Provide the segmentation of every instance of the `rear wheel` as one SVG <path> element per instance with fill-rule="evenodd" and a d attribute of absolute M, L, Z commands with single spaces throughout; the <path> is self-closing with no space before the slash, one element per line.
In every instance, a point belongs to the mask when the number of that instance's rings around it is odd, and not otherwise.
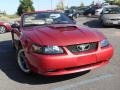
<path fill-rule="evenodd" d="M 17 61 L 20 68 L 22 72 L 27 73 L 25 74 L 30 74 L 31 72 L 31 71 L 28 64 L 27 59 L 25 56 L 24 52 L 24 48 L 23 50 L 22 48 L 18 50 L 17 57 Z"/>
<path fill-rule="evenodd" d="M 76 18 L 76 16 L 74 15 L 72 17 L 74 21 Z"/>
<path fill-rule="evenodd" d="M 88 17 L 91 17 L 93 15 L 90 13 L 89 12 Z"/>
<path fill-rule="evenodd" d="M 78 19 L 80 15 L 78 14 L 76 16 Z"/>
<path fill-rule="evenodd" d="M 101 20 L 102 27 L 105 27 L 106 29 L 107 25 Z"/>
<path fill-rule="evenodd" d="M 2 34 L 6 32 L 6 27 L 4 26 L 0 26 L 0 34 Z"/>

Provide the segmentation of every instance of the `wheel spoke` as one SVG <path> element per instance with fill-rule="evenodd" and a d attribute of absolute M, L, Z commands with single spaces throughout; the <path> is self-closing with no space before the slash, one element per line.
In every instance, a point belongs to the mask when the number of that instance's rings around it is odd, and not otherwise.
<path fill-rule="evenodd" d="M 20 50 L 18 53 L 18 64 L 22 71 L 26 73 L 29 73 L 30 71 L 29 67 L 26 61 L 26 56 L 25 58 L 24 50 Z"/>
<path fill-rule="evenodd" d="M 0 33 L 5 33 L 6 29 L 4 26 L 0 26 Z"/>

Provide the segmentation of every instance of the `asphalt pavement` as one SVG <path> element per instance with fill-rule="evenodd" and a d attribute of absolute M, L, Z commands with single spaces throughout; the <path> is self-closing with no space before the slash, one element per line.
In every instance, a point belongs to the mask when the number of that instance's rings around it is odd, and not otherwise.
<path fill-rule="evenodd" d="M 114 55 L 110 61 L 111 62 L 107 65 L 103 67 L 95 69 L 90 71 L 79 73 L 69 75 L 53 77 L 47 77 L 35 74 L 33 74 L 29 76 L 26 75 L 21 72 L 16 62 L 16 55 L 15 51 L 12 47 L 11 41 L 11 37 L 10 33 L 0 34 L 0 90 L 120 90 L 120 27 L 111 27 L 103 28 L 97 18 L 92 18 L 82 17 L 76 20 L 78 25 L 81 26 L 89 27 L 93 29 L 96 29 L 104 34 L 108 39 L 113 46 L 114 48 Z"/>

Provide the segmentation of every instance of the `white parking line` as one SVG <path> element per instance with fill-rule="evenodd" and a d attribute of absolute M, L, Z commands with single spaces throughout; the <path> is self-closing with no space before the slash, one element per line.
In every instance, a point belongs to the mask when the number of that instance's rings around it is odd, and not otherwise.
<path fill-rule="evenodd" d="M 112 74 L 108 74 L 104 75 L 93 78 L 86 80 L 76 83 L 69 85 L 58 87 L 51 90 L 64 90 L 69 89 L 82 85 L 91 83 L 101 80 L 105 80 L 103 79 L 109 78 L 113 76 Z"/>

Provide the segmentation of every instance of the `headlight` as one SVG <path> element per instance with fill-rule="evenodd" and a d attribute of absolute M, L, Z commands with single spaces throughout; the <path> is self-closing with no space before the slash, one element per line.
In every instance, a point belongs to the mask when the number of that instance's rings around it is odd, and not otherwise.
<path fill-rule="evenodd" d="M 32 47 L 32 51 L 35 53 L 42 53 L 43 50 L 41 49 L 43 48 L 37 45 L 33 44 Z"/>
<path fill-rule="evenodd" d="M 45 46 L 41 47 L 37 45 L 33 44 L 32 47 L 33 52 L 43 54 L 62 54 L 64 52 L 62 48 L 57 46 Z"/>
<path fill-rule="evenodd" d="M 44 53 L 47 54 L 59 54 L 63 53 L 63 49 L 57 46 L 46 46 L 48 47 L 44 47 Z"/>
<path fill-rule="evenodd" d="M 109 45 L 109 41 L 107 39 L 103 39 L 105 40 L 100 41 L 100 45 L 101 47 L 105 47 Z"/>

